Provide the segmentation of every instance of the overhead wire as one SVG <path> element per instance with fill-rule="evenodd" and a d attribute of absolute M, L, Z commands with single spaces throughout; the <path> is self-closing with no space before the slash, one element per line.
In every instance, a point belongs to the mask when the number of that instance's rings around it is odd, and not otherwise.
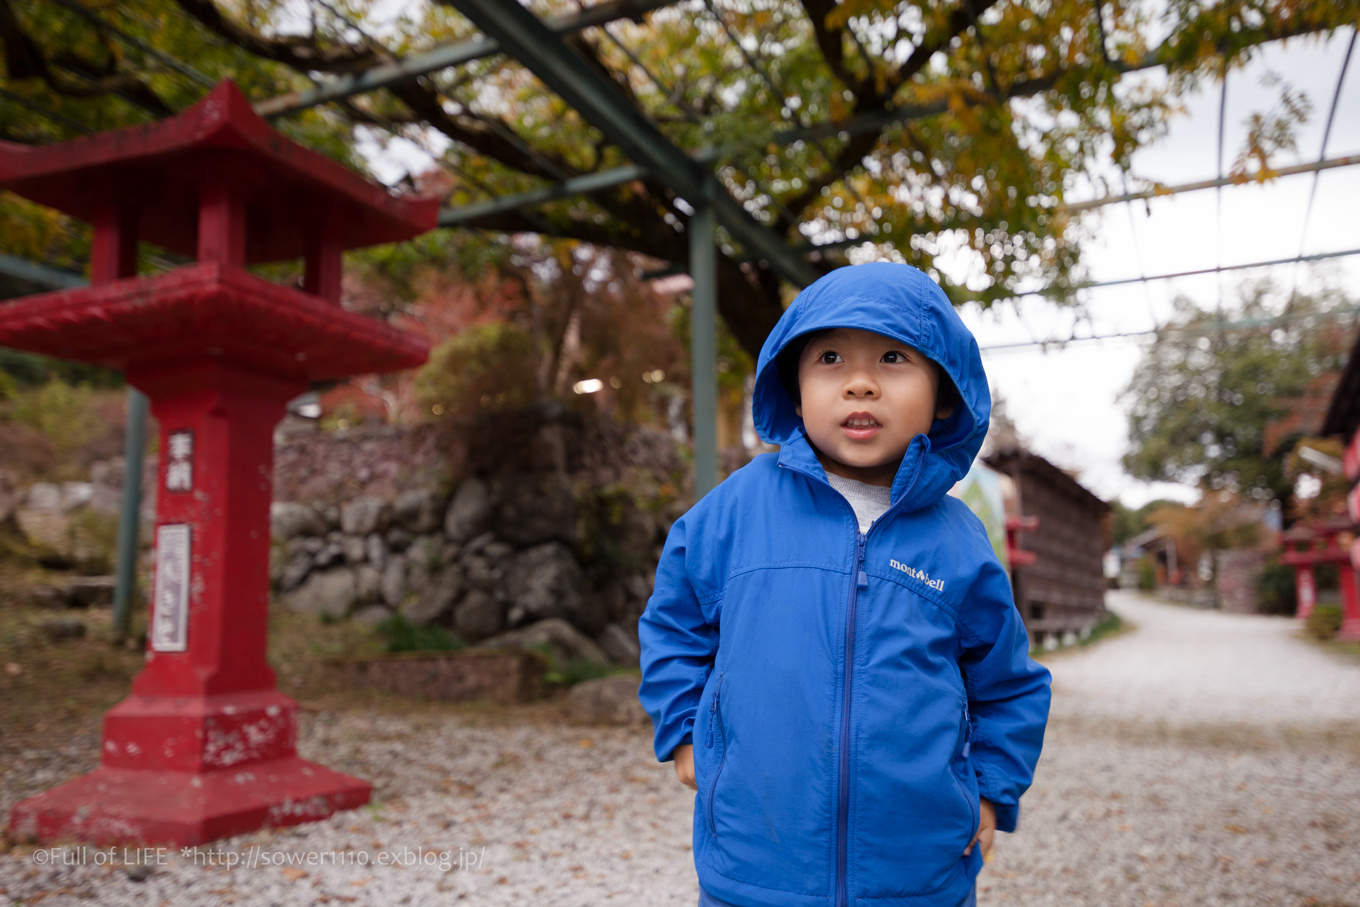
<path fill-rule="evenodd" d="M 979 346 L 980 352 L 1010 352 L 1039 347 L 1045 352 L 1051 347 L 1065 348 L 1068 344 L 1096 341 L 1139 338 L 1155 335 L 1162 340 L 1173 334 L 1196 338 L 1226 331 L 1251 329 L 1277 325 L 1288 325 L 1292 318 L 1287 314 L 1267 318 L 1257 318 L 1225 323 L 1216 321 L 1211 328 L 1203 330 L 1181 328 L 1171 331 L 1164 326 L 1150 330 L 1113 332 L 1108 334 L 1077 336 L 1030 341 L 1021 341 Z M 1360 307 L 1347 307 L 1317 314 L 1313 317 L 1327 320 L 1360 314 Z"/>
<path fill-rule="evenodd" d="M 1353 28 L 1337 80 L 1322 137 L 1318 162 L 1320 166 L 1326 158 L 1326 151 L 1348 68 L 1360 31 L 1360 24 Z M 1301 256 L 1306 245 L 1306 239 L 1321 172 L 1315 169 L 1308 199 L 1300 239 L 1299 253 Z M 1298 268 L 1296 264 L 1293 275 L 1293 284 L 1290 295 L 1292 299 L 1297 292 L 1298 282 Z"/>
<path fill-rule="evenodd" d="M 1145 300 L 1148 310 L 1150 322 L 1155 325 L 1157 321 L 1154 305 L 1142 258 L 1137 232 L 1136 221 L 1132 198 L 1126 202 L 1131 234 L 1131 243 L 1139 275 L 1143 285 Z M 1121 170 L 1121 178 L 1125 194 L 1129 194 L 1127 179 L 1127 174 Z"/>
<path fill-rule="evenodd" d="M 1222 199 L 1223 161 L 1228 80 L 1228 70 L 1225 62 L 1223 67 L 1218 118 L 1217 149 L 1216 163 L 1217 179 L 1221 183 L 1216 188 L 1216 263 L 1221 266 L 1222 260 Z M 1223 286 L 1221 276 L 1218 282 L 1218 308 L 1221 312 L 1223 301 Z"/>

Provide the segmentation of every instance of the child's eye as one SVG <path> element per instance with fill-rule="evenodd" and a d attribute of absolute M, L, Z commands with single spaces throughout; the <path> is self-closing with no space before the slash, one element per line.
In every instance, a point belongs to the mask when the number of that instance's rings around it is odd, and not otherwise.
<path fill-rule="evenodd" d="M 888 351 L 882 356 L 882 361 L 888 363 L 902 363 L 908 361 L 905 355 L 899 351 Z"/>
<path fill-rule="evenodd" d="M 824 364 L 835 364 L 841 360 L 840 354 L 833 350 L 826 350 L 819 354 L 818 361 Z"/>

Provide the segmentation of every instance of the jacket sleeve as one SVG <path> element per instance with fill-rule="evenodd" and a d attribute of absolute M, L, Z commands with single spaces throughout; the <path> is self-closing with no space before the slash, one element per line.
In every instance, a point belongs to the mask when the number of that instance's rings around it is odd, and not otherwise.
<path fill-rule="evenodd" d="M 959 659 L 972 717 L 971 753 L 981 795 L 995 804 L 999 831 L 1014 832 L 1018 822 L 1020 796 L 1029 788 L 1042 745 L 1050 702 L 1050 671 L 1030 658 L 1028 636 L 1013 597 L 1008 576 L 994 557 L 987 557 L 963 604 L 959 622 L 961 651 Z"/>
<path fill-rule="evenodd" d="M 642 678 L 638 698 L 653 721 L 655 754 L 660 762 L 669 761 L 676 746 L 692 742 L 692 730 L 701 694 L 713 665 L 719 641 L 716 611 L 719 594 L 705 590 L 695 581 L 696 561 L 701 561 L 688 539 L 693 511 L 672 524 L 658 564 L 654 589 L 638 625 Z"/>

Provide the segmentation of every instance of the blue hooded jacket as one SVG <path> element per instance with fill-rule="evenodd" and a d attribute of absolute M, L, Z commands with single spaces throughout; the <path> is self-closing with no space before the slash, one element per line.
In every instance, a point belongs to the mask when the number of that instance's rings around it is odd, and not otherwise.
<path fill-rule="evenodd" d="M 782 447 L 734 472 L 673 525 L 661 555 L 653 594 L 639 623 L 642 677 L 639 695 L 654 724 L 656 757 L 665 762 L 679 744 L 692 743 L 697 783 L 692 847 L 701 886 L 715 897 L 742 907 L 955 907 L 966 897 L 982 864 L 980 847 L 963 856 L 979 825 L 979 796 L 995 803 L 1000 831 L 1013 831 L 1039 755 L 1049 706 L 1049 671 L 1028 658 L 1028 638 L 1009 585 L 980 521 L 947 491 L 968 471 L 988 428 L 990 397 L 976 342 L 936 283 L 911 265 L 875 263 L 837 269 L 805 289 L 781 317 L 760 354 L 754 398 L 755 426 L 763 438 Z M 795 337 L 821 328 L 860 328 L 896 338 L 937 362 L 959 390 L 963 405 L 910 443 L 892 483 L 889 509 L 862 534 L 850 503 L 829 484 L 778 374 L 777 356 Z"/>

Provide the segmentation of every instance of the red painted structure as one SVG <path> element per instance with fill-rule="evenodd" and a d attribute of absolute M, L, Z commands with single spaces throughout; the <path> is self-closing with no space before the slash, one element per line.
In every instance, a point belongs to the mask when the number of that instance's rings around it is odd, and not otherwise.
<path fill-rule="evenodd" d="M 1037 559 L 1037 553 L 1020 548 L 1019 536 L 1021 532 L 1036 532 L 1039 527 L 1039 518 L 1035 516 L 1008 516 L 1005 525 L 1008 559 L 1012 568 L 1033 565 Z"/>
<path fill-rule="evenodd" d="M 1339 587 L 1342 601 L 1343 622 L 1338 634 L 1339 638 L 1360 640 L 1360 587 L 1357 580 L 1355 559 L 1360 552 L 1360 539 L 1347 544 L 1339 537 L 1353 534 L 1353 524 L 1349 517 L 1294 527 L 1282 534 L 1281 539 L 1287 549 L 1281 557 L 1281 562 L 1294 567 L 1296 581 L 1297 617 L 1307 619 L 1316 603 L 1315 566 L 1321 563 L 1332 563 L 1337 566 Z"/>
<path fill-rule="evenodd" d="M 0 186 L 94 223 L 90 287 L 0 304 L 0 345 L 122 369 L 130 383 L 147 394 L 161 429 L 155 572 L 146 667 L 134 680 L 132 694 L 105 715 L 100 768 L 16 805 L 10 815 L 12 834 L 25 838 L 194 845 L 264 827 L 311 821 L 368 802 L 370 785 L 296 756 L 296 703 L 278 691 L 266 657 L 273 426 L 283 416 L 285 403 L 320 379 L 414 367 L 426 361 L 428 342 L 339 307 L 342 250 L 413 237 L 435 226 L 437 199 L 398 199 L 338 164 L 283 137 L 253 113 L 241 91 L 228 81 L 174 119 L 40 149 L 0 143 Z M 155 276 L 136 276 L 138 239 L 196 258 L 195 264 Z M 247 272 L 248 264 L 299 257 L 306 265 L 302 289 L 279 287 Z"/>

